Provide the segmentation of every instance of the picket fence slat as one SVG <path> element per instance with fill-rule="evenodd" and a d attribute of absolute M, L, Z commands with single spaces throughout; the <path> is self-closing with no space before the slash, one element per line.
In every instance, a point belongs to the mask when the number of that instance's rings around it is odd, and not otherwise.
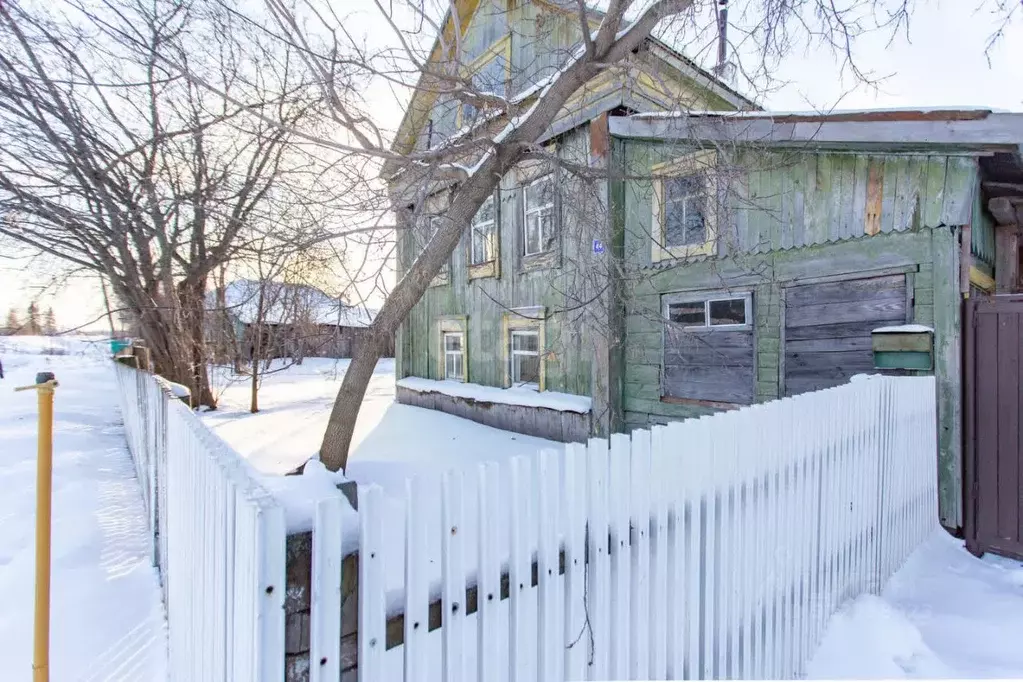
<path fill-rule="evenodd" d="M 465 595 L 466 581 L 464 556 L 463 501 L 462 477 L 460 472 L 447 472 L 442 478 L 442 499 L 441 504 L 442 530 L 442 679 L 446 682 L 460 682 L 465 677 Z M 364 679 L 383 679 L 373 676 L 369 676 Z"/>
<path fill-rule="evenodd" d="M 651 428 L 651 484 L 649 493 L 652 505 L 651 532 L 651 557 L 652 572 L 650 604 L 651 608 L 649 657 L 650 661 L 649 675 L 652 680 L 664 680 L 666 676 L 666 640 L 667 612 L 665 599 L 667 578 L 667 497 L 669 492 L 666 483 L 667 471 L 668 445 L 666 441 L 667 426 L 658 425 Z"/>
<path fill-rule="evenodd" d="M 649 640 L 650 568 L 649 540 L 651 507 L 648 492 L 650 484 L 650 432 L 646 430 L 633 431 L 631 442 L 631 469 L 630 476 L 631 518 L 631 550 L 632 572 L 629 624 L 630 640 L 630 660 L 629 679 L 637 680 L 648 678 L 649 662 L 645 648 Z"/>
<path fill-rule="evenodd" d="M 310 622 L 310 657 L 309 682 L 334 682 L 340 678 L 341 670 L 340 652 L 341 620 L 333 615 L 340 612 L 342 607 L 342 500 L 338 497 L 321 499 L 316 506 L 313 525 Z"/>
<path fill-rule="evenodd" d="M 531 582 L 531 566 L 530 553 L 527 548 L 527 536 L 529 525 L 530 502 L 532 498 L 532 479 L 530 461 L 518 456 L 511 461 L 509 507 L 511 543 L 509 581 L 509 682 L 524 682 L 528 677 L 528 639 L 535 635 L 527 619 L 527 591 Z"/>
<path fill-rule="evenodd" d="M 496 514 L 499 504 L 499 467 L 492 462 L 478 467 L 478 517 L 478 547 L 479 557 L 477 579 L 477 631 L 478 643 L 477 666 L 477 680 L 486 680 L 489 672 L 498 668 L 500 659 L 501 647 L 500 636 L 501 632 L 500 611 L 500 580 L 501 566 L 496 542 L 497 520 Z"/>
<path fill-rule="evenodd" d="M 588 645 L 584 596 L 585 592 L 586 522 L 586 447 L 580 444 L 572 443 L 566 445 L 563 459 L 562 502 L 564 525 L 565 574 L 564 591 L 564 679 L 572 681 L 584 680 L 586 676 Z"/>
<path fill-rule="evenodd" d="M 558 526 L 550 520 L 559 518 L 558 490 L 559 486 L 559 473 L 556 453 L 545 449 L 540 454 L 537 482 L 538 486 L 538 504 L 536 517 L 538 528 L 537 575 L 538 622 L 537 633 L 537 660 L 538 680 L 558 680 L 558 671 L 561 660 L 562 643 L 557 631 L 564 604 L 558 593 L 559 569 Z"/>
<path fill-rule="evenodd" d="M 610 559 L 608 553 L 608 472 L 609 462 L 608 441 L 601 439 L 590 439 L 587 456 L 588 492 L 588 522 L 587 531 L 588 553 L 588 579 L 587 602 L 591 633 L 591 650 L 589 654 L 589 678 L 598 680 L 609 679 L 610 589 Z"/>
<path fill-rule="evenodd" d="M 385 570 L 383 551 L 384 536 L 383 517 L 384 505 L 382 488 L 372 485 L 359 490 L 360 528 L 359 586 L 358 613 L 359 642 L 358 651 L 359 674 L 362 679 L 384 679 L 384 660 L 386 619 Z"/>
<path fill-rule="evenodd" d="M 429 602 L 429 575 L 422 567 L 429 564 L 427 529 L 428 512 L 425 497 L 425 482 L 421 479 L 415 478 L 406 480 L 406 506 L 404 619 L 403 626 L 403 660 L 404 678 L 406 682 L 426 682 L 429 678 L 427 665 L 428 653 L 427 630 Z"/>
<path fill-rule="evenodd" d="M 610 651 L 609 676 L 613 679 L 627 679 L 629 672 L 629 656 L 630 642 L 629 633 L 631 566 L 629 502 L 630 488 L 629 472 L 631 441 L 626 434 L 613 434 L 610 439 L 609 470 L 610 523 L 609 528 L 609 553 L 612 583 L 610 605 Z"/>

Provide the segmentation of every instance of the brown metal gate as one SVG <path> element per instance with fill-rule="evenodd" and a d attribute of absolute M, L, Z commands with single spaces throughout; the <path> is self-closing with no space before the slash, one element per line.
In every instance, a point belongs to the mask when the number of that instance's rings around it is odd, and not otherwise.
<path fill-rule="evenodd" d="M 970 298 L 966 303 L 965 386 L 965 500 L 965 533 L 968 547 L 976 554 L 990 551 L 1023 559 L 1023 418 L 1023 295 Z"/>

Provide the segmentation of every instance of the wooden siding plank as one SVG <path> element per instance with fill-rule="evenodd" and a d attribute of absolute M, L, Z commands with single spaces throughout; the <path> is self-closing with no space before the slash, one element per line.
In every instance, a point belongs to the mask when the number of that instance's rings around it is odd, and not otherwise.
<path fill-rule="evenodd" d="M 991 352 L 976 352 L 977 377 L 986 379 L 990 386 L 989 390 L 980 390 L 976 392 L 976 409 L 978 415 L 997 415 L 998 399 L 1003 375 L 998 368 L 998 314 L 984 314 L 977 312 L 976 317 L 977 322 L 976 337 L 976 347 L 990 349 Z M 977 473 L 979 489 L 993 495 L 997 495 L 999 490 L 997 459 L 993 457 L 977 457 Z M 997 504 L 978 504 L 976 508 L 978 531 L 997 528 Z M 977 440 L 976 447 L 978 453 L 996 453 L 998 435 L 997 428 L 978 428 L 976 435 Z"/>
<path fill-rule="evenodd" d="M 905 294 L 905 275 L 892 275 L 891 276 L 873 277 L 804 286 L 795 286 L 787 289 L 788 303 L 797 306 L 811 304 L 835 303 L 859 301 L 866 297 L 873 299 L 897 299 Z"/>
<path fill-rule="evenodd" d="M 867 319 L 875 321 L 904 321 L 906 308 L 904 296 L 896 299 L 865 300 L 860 302 L 832 303 L 795 307 L 788 309 L 786 322 L 789 328 L 860 321 Z"/>
<path fill-rule="evenodd" d="M 795 247 L 805 244 L 806 232 L 805 224 L 807 173 L 806 169 L 808 154 L 799 154 L 789 168 L 789 176 L 791 184 L 789 198 L 791 205 L 790 223 L 787 228 L 791 235 L 791 244 Z"/>
<path fill-rule="evenodd" d="M 948 225 L 963 225 L 968 222 L 972 211 L 972 199 L 977 173 L 977 161 L 971 157 L 949 157 L 947 161 L 941 223 Z"/>
<path fill-rule="evenodd" d="M 865 155 L 856 155 L 854 165 L 851 202 L 849 206 L 848 221 L 844 226 L 843 233 L 846 237 L 856 237 L 863 233 L 866 215 L 867 194 L 869 169 L 869 158 Z"/>
<path fill-rule="evenodd" d="M 997 355 L 998 373 L 1007 380 L 998 382 L 997 413 L 997 452 L 993 453 L 997 462 L 997 489 L 987 489 L 985 493 L 997 494 L 997 535 L 999 539 L 1013 543 L 1017 542 L 1020 491 L 1019 484 L 1019 424 L 1020 420 L 1019 403 L 1019 387 L 1010 379 L 1019 376 L 1020 354 L 1019 315 L 1012 313 L 997 314 Z"/>
<path fill-rule="evenodd" d="M 943 202 L 945 191 L 946 157 L 940 156 L 931 156 L 927 158 L 924 174 L 924 190 L 921 202 L 922 211 L 921 222 L 924 227 L 936 227 L 941 223 Z"/>

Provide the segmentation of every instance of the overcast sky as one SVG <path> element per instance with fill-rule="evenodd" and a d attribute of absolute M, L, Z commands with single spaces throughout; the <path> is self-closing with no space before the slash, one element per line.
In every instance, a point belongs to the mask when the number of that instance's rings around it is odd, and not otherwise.
<path fill-rule="evenodd" d="M 887 35 L 868 36 L 857 41 L 855 57 L 860 68 L 877 76 L 889 76 L 875 88 L 855 85 L 849 74 L 842 80 L 838 60 L 826 50 L 818 49 L 792 54 L 780 64 L 774 78 L 787 84 L 762 102 L 768 109 L 784 110 L 958 106 L 983 106 L 1023 112 L 1023 17 L 1018 17 L 987 56 L 984 48 L 999 24 L 991 12 L 976 9 L 984 0 L 917 1 L 908 36 L 901 34 L 889 45 Z M 102 315 L 103 305 L 98 286 L 79 280 L 56 295 L 41 296 L 41 306 L 53 305 L 61 327 L 81 325 Z M 13 305 L 23 309 L 47 275 L 38 268 L 26 268 L 26 263 L 0 260 L 0 315 Z M 400 118 L 400 106 L 391 99 L 380 107 L 386 113 L 384 124 L 392 127 Z M 93 326 L 103 329 L 104 321 Z"/>

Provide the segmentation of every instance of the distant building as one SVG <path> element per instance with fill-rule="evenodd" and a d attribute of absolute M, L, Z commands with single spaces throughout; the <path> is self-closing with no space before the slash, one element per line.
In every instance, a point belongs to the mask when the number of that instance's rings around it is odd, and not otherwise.
<path fill-rule="evenodd" d="M 223 292 L 215 291 L 209 294 L 208 332 L 215 346 L 236 355 L 241 360 L 250 361 L 254 355 L 264 358 L 292 357 L 300 359 L 306 357 L 350 358 L 358 350 L 377 311 L 333 297 L 312 286 L 250 280 L 235 280 L 226 285 Z M 393 355 L 393 339 L 381 353 L 385 358 Z M 217 318 L 222 307 L 227 324 Z M 218 340 L 217 335 L 232 337 Z M 217 334 L 222 330 L 230 334 Z"/>

